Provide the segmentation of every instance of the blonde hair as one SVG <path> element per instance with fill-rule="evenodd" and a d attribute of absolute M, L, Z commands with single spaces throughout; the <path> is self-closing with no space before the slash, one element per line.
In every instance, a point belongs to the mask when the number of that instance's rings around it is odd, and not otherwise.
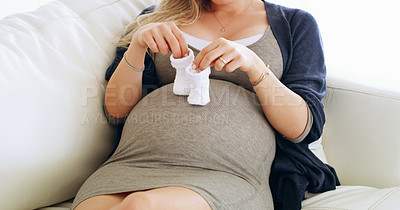
<path fill-rule="evenodd" d="M 135 21 L 131 23 L 123 29 L 122 35 L 119 36 L 120 38 L 116 43 L 117 46 L 123 47 L 127 47 L 131 41 L 134 34 L 140 27 L 150 23 L 169 22 L 173 22 L 177 25 L 187 25 L 196 22 L 199 18 L 202 12 L 211 10 L 211 0 L 162 0 L 155 8 L 153 12 L 146 14 L 140 15 Z"/>

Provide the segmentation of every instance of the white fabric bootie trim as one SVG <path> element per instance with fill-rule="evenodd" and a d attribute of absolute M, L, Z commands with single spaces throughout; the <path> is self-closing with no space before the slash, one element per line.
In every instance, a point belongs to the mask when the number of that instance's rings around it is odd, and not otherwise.
<path fill-rule="evenodd" d="M 210 98 L 209 89 L 210 83 L 209 76 L 211 72 L 210 68 L 208 67 L 204 70 L 200 72 L 197 71 L 192 69 L 192 66 L 188 66 L 186 69 L 186 76 L 190 82 L 191 84 L 191 88 L 190 93 L 188 99 L 187 99 L 189 104 L 196 105 L 200 105 L 204 106 L 210 102 Z"/>
<path fill-rule="evenodd" d="M 171 64 L 176 70 L 176 74 L 174 82 L 173 89 L 174 94 L 179 95 L 190 95 L 191 85 L 186 76 L 186 70 L 185 72 L 186 67 L 191 66 L 194 60 L 194 56 L 193 52 L 190 48 L 189 50 L 189 55 L 185 57 L 181 58 L 175 59 L 171 53 L 171 57 L 170 55 Z"/>

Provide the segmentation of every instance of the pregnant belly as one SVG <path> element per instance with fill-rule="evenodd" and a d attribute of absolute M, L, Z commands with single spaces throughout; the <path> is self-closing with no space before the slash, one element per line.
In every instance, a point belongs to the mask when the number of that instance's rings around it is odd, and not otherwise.
<path fill-rule="evenodd" d="M 205 106 L 194 106 L 187 103 L 187 96 L 175 96 L 172 91 L 173 84 L 166 85 L 154 91 L 139 102 L 131 112 L 124 126 L 121 141 L 114 158 L 122 160 L 128 164 L 140 167 L 184 167 L 203 168 L 224 171 L 242 176 L 248 176 L 242 173 L 257 173 L 272 162 L 275 150 L 275 139 L 274 132 L 266 120 L 255 94 L 231 83 L 217 80 L 211 80 L 210 87 L 210 103 Z"/>

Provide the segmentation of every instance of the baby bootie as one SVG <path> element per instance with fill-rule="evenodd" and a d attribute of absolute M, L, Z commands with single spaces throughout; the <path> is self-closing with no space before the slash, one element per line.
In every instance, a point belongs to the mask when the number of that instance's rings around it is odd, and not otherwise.
<path fill-rule="evenodd" d="M 209 76 L 211 72 L 210 68 L 208 67 L 204 70 L 200 72 L 196 71 L 198 70 L 193 70 L 191 66 L 186 67 L 186 76 L 191 84 L 191 88 L 190 93 L 187 100 L 189 104 L 196 105 L 201 105 L 203 106 L 210 102 L 210 98 L 209 89 L 210 83 Z"/>
<path fill-rule="evenodd" d="M 191 86 L 186 76 L 186 67 L 191 66 L 194 60 L 194 56 L 193 52 L 190 48 L 189 51 L 189 55 L 185 57 L 181 58 L 175 59 L 171 53 L 171 57 L 170 55 L 171 64 L 176 70 L 176 74 L 174 82 L 173 89 L 174 94 L 179 95 L 189 95 L 191 88 Z"/>

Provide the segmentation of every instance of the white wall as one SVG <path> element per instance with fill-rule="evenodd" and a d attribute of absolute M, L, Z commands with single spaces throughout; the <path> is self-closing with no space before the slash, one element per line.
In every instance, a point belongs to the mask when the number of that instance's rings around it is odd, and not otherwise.
<path fill-rule="evenodd" d="M 400 14 L 398 11 L 398 2 L 394 0 L 382 0 L 378 1 L 370 0 L 269 0 L 272 2 L 291 7 L 301 8 L 311 13 L 316 19 L 319 25 L 324 45 L 328 74 L 348 79 L 363 84 L 367 84 L 380 89 L 389 89 L 400 93 L 400 25 L 398 22 L 400 19 Z"/>

